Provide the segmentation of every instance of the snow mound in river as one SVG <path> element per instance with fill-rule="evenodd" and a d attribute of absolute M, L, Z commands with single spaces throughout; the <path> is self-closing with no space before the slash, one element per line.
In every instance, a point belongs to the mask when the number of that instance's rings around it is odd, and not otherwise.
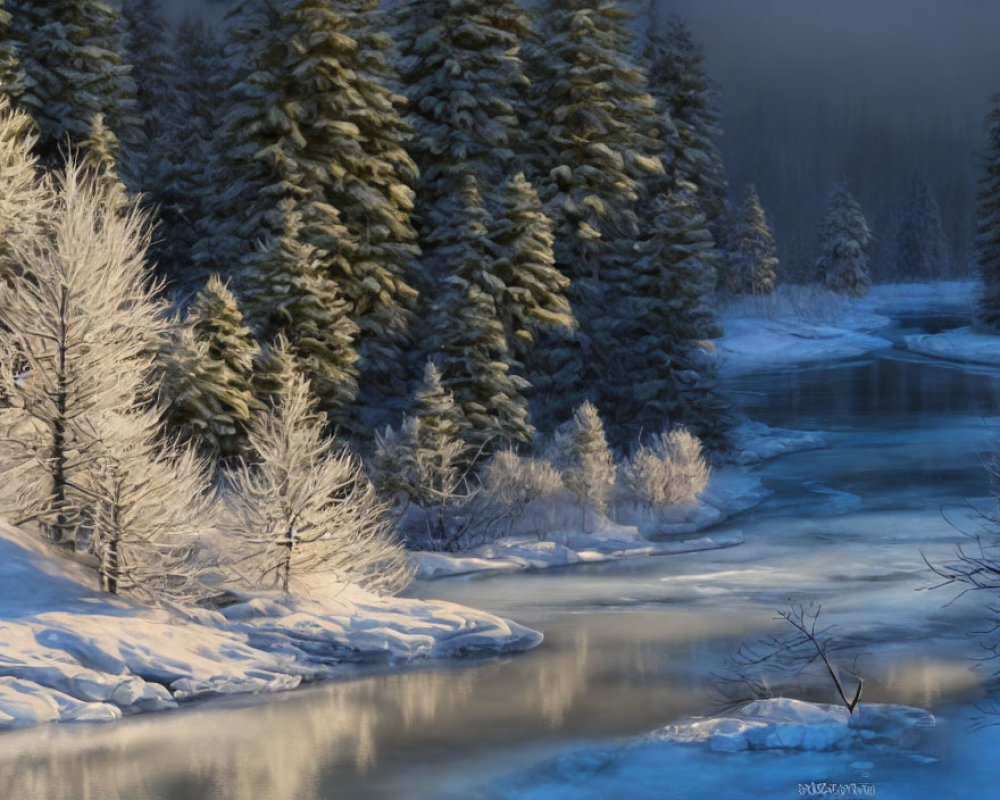
<path fill-rule="evenodd" d="M 732 715 L 699 719 L 667 726 L 651 735 L 654 741 L 706 744 L 711 750 L 726 752 L 779 749 L 818 751 L 845 749 L 868 744 L 908 747 L 918 742 L 921 734 L 935 725 L 935 716 L 921 709 L 898 705 L 860 704 L 852 716 L 845 707 L 811 703 L 787 698 L 754 701 Z"/>

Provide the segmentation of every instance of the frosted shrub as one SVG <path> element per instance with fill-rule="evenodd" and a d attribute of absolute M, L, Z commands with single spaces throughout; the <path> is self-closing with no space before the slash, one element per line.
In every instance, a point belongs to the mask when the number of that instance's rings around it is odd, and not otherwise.
<path fill-rule="evenodd" d="M 500 505 L 507 520 L 507 530 L 508 536 L 517 521 L 522 518 L 528 506 L 535 501 L 550 498 L 564 488 L 562 475 L 546 460 L 523 457 L 511 450 L 504 450 L 495 454 L 484 471 L 483 480 L 486 493 Z"/>
<path fill-rule="evenodd" d="M 324 435 L 326 421 L 317 408 L 304 376 L 292 374 L 268 412 L 253 420 L 249 433 L 250 446 L 257 455 L 252 462 L 242 459 L 227 475 L 230 532 L 242 539 L 247 547 L 243 563 L 249 565 L 251 582 L 261 587 L 274 586 L 288 592 L 293 575 L 322 571 L 375 591 L 396 593 L 406 586 L 412 576 L 404 550 L 397 540 L 386 507 L 368 478 L 359 459 Z"/>
<path fill-rule="evenodd" d="M 650 508 L 659 509 L 695 502 L 699 493 L 706 487 L 710 474 L 710 469 L 705 460 L 700 440 L 685 429 L 677 429 L 668 433 L 654 436 L 649 444 L 641 446 L 623 467 L 622 477 L 625 487 L 635 498 Z"/>

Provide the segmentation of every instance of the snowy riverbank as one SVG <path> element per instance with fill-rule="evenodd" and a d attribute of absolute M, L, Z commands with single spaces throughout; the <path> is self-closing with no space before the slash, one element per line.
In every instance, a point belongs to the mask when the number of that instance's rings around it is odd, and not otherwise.
<path fill-rule="evenodd" d="M 352 586 L 314 586 L 311 600 L 257 595 L 218 611 L 194 609 L 151 609 L 91 590 L 93 577 L 86 568 L 50 552 L 28 534 L 0 522 L 0 730 L 53 721 L 110 721 L 128 713 L 171 708 L 186 700 L 215 695 L 271 692 L 293 688 L 302 682 L 335 676 L 343 663 L 405 663 L 417 659 L 494 655 L 531 648 L 541 642 L 541 634 L 495 616 L 445 602 L 378 597 Z"/>
<path fill-rule="evenodd" d="M 972 281 L 921 284 L 887 284 L 873 286 L 866 297 L 855 300 L 803 287 L 780 287 L 773 298 L 746 298 L 735 301 L 721 311 L 726 336 L 718 342 L 719 365 L 723 376 L 857 357 L 893 346 L 893 342 L 878 334 L 890 324 L 892 316 L 942 314 L 965 315 L 971 313 L 976 287 Z"/>
<path fill-rule="evenodd" d="M 976 332 L 970 326 L 934 334 L 923 334 L 906 336 L 903 341 L 905 348 L 921 355 L 953 361 L 994 366 L 1000 366 L 1000 336 L 996 335 Z"/>
<path fill-rule="evenodd" d="M 581 530 L 579 507 L 571 503 L 546 509 L 546 519 L 532 521 L 529 526 L 544 532 L 541 536 L 516 535 L 459 553 L 419 552 L 412 555 L 418 579 L 428 580 L 482 573 L 529 571 L 649 556 L 675 555 L 736 546 L 744 541 L 740 531 L 728 531 L 710 535 L 698 535 L 703 531 L 721 524 L 734 515 L 754 507 L 770 494 L 758 478 L 743 469 L 727 468 L 714 472 L 698 503 L 654 513 L 624 505 L 612 509 L 614 519 L 588 517 L 588 531 Z"/>

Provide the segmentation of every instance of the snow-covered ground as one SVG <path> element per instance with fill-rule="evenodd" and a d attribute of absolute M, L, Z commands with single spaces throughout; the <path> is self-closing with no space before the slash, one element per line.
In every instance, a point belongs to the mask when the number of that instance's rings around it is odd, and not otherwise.
<path fill-rule="evenodd" d="M 903 342 L 906 349 L 919 354 L 948 360 L 996 366 L 1000 366 L 1000 336 L 976 332 L 970 326 L 938 333 L 911 335 L 904 337 Z"/>
<path fill-rule="evenodd" d="M 623 504 L 612 510 L 613 520 L 587 515 L 588 530 L 584 531 L 579 506 L 571 504 L 549 506 L 545 511 L 545 519 L 533 521 L 526 526 L 543 531 L 541 536 L 512 536 L 459 553 L 419 552 L 412 555 L 417 578 L 426 580 L 482 573 L 529 571 L 587 563 L 594 563 L 646 556 L 672 555 L 736 546 L 744 541 L 739 530 L 711 535 L 697 535 L 702 531 L 720 524 L 736 514 L 754 507 L 770 494 L 758 478 L 739 468 L 725 468 L 714 472 L 698 503 L 654 513 Z"/>
<path fill-rule="evenodd" d="M 930 283 L 915 283 L 881 284 L 872 286 L 866 296 L 854 303 L 859 310 L 882 315 L 912 314 L 943 314 L 972 315 L 979 284 L 973 281 L 941 281 Z"/>
<path fill-rule="evenodd" d="M 446 602 L 378 597 L 352 586 L 314 584 L 308 600 L 277 595 L 248 597 L 218 612 L 200 609 L 150 609 L 91 590 L 93 576 L 82 566 L 52 553 L 28 534 L 0 522 L 0 730 L 53 721 L 108 721 L 127 713 L 176 707 L 180 701 L 212 695 L 271 692 L 295 687 L 301 682 L 336 675 L 338 666 L 350 662 L 393 662 L 467 655 L 493 655 L 527 649 L 541 642 L 541 634 L 503 619 Z"/>

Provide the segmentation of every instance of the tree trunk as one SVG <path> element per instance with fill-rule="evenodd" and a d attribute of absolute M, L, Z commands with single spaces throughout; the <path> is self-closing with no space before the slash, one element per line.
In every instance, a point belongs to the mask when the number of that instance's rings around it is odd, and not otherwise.
<path fill-rule="evenodd" d="M 67 452 L 67 433 L 66 429 L 68 397 L 68 381 L 66 360 L 67 344 L 67 311 L 68 301 L 67 288 L 63 287 L 60 299 L 59 316 L 59 337 L 58 342 L 56 388 L 54 400 L 56 408 L 56 414 L 53 422 L 52 461 L 53 492 L 57 513 L 56 523 L 50 531 L 50 535 L 56 544 L 72 547 L 73 543 L 69 539 L 70 521 L 66 511 L 68 496 L 68 479 L 66 474 Z"/>

